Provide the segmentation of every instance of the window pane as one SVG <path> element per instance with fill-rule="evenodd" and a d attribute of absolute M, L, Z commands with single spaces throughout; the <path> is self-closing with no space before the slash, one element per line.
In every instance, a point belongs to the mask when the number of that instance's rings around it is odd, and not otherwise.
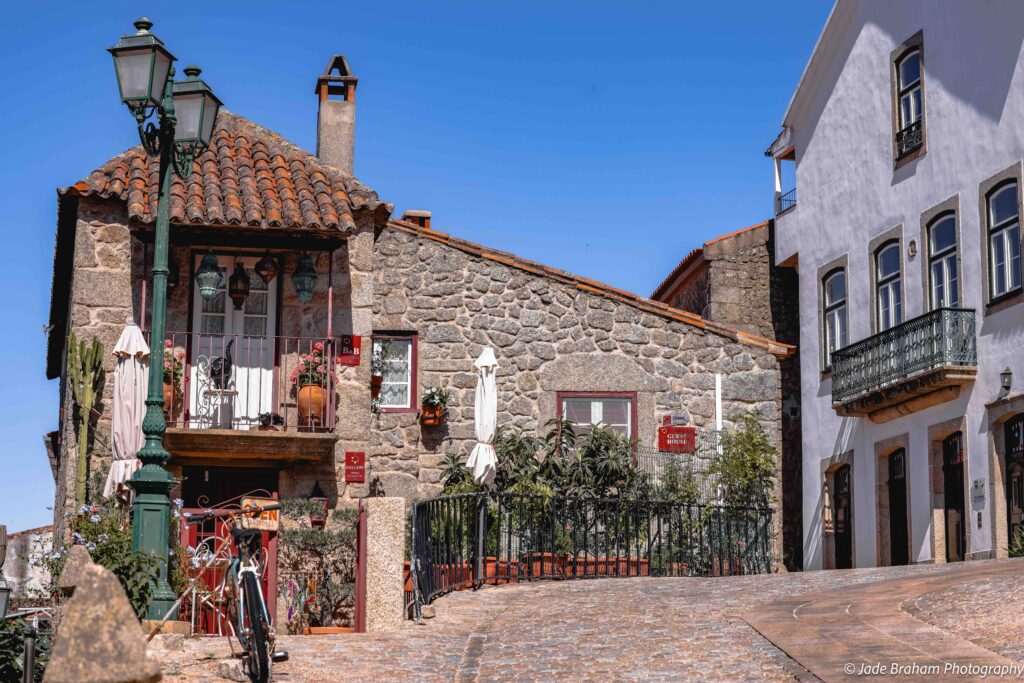
<path fill-rule="evenodd" d="M 845 276 L 845 272 L 838 272 L 831 276 L 826 280 L 825 291 L 825 300 L 826 306 L 830 306 L 845 299 L 846 297 Z"/>
<path fill-rule="evenodd" d="M 932 289 L 932 303 L 933 309 L 947 305 L 944 273 L 943 263 L 941 261 L 933 264 L 931 269 Z"/>
<path fill-rule="evenodd" d="M 1009 281 L 1009 288 L 1014 289 L 1021 286 L 1021 263 L 1020 240 L 1019 227 L 1015 227 L 1007 231 L 1007 239 L 1009 243 L 1009 272 L 1010 276 Z"/>
<path fill-rule="evenodd" d="M 630 422 L 630 401 L 626 399 L 605 399 L 601 401 L 603 405 L 603 420 L 606 425 L 613 425 L 628 426 Z"/>
<path fill-rule="evenodd" d="M 845 305 L 836 310 L 836 315 L 839 322 L 838 327 L 839 329 L 838 344 L 837 348 L 844 348 L 848 343 L 847 309 Z"/>
<path fill-rule="evenodd" d="M 209 299 L 201 298 L 201 310 L 205 313 L 223 313 L 225 310 L 225 293 L 222 287 Z"/>
<path fill-rule="evenodd" d="M 945 305 L 954 307 L 959 305 L 958 294 L 958 275 L 957 256 L 954 254 L 949 256 L 945 259 L 946 269 L 946 285 L 948 289 L 948 303 Z"/>
<path fill-rule="evenodd" d="M 203 334 L 224 334 L 224 317 L 216 315 L 208 315 L 205 314 L 201 316 L 200 332 Z"/>
<path fill-rule="evenodd" d="M 632 419 L 632 399 L 569 397 L 562 400 L 562 414 L 563 418 L 579 428 L 588 427 L 597 423 L 631 439 Z"/>
<path fill-rule="evenodd" d="M 388 339 L 386 340 L 374 340 L 374 350 L 375 356 L 379 349 L 383 349 L 382 384 L 380 395 L 380 406 L 387 408 L 411 408 L 412 339 Z"/>
<path fill-rule="evenodd" d="M 266 336 L 266 325 L 267 319 L 264 317 L 257 317 L 245 316 L 243 324 L 243 333 L 247 336 L 256 336 L 261 337 Z"/>
<path fill-rule="evenodd" d="M 901 289 L 900 282 L 896 281 L 890 285 L 892 293 L 893 325 L 896 325 L 902 322 L 902 308 Z"/>
<path fill-rule="evenodd" d="M 880 280 L 899 274 L 900 269 L 900 257 L 898 244 L 893 244 L 880 251 L 877 258 L 877 275 Z"/>
<path fill-rule="evenodd" d="M 1006 265 L 1005 238 L 1007 231 L 1003 230 L 992 235 L 990 242 L 992 265 L 992 273 L 993 295 L 998 296 L 1008 291 L 1006 274 L 1007 275 Z"/>
<path fill-rule="evenodd" d="M 563 418 L 568 421 L 576 425 L 589 425 L 591 422 L 591 401 L 588 399 L 565 399 L 563 402 Z"/>
<path fill-rule="evenodd" d="M 1001 190 L 990 198 L 989 204 L 990 216 L 992 227 L 1017 216 L 1018 212 L 1017 205 L 1017 185 L 1011 184 Z"/>
<path fill-rule="evenodd" d="M 934 223 L 930 230 L 931 246 L 931 254 L 936 254 L 955 246 L 956 237 L 955 230 L 955 221 L 953 216 L 949 216 Z"/>
<path fill-rule="evenodd" d="M 905 57 L 900 63 L 899 70 L 900 89 L 905 88 L 920 80 L 920 52 L 915 52 Z"/>

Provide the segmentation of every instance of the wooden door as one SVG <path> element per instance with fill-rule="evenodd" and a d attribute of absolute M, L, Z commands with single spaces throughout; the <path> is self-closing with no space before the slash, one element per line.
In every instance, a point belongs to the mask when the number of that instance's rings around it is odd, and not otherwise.
<path fill-rule="evenodd" d="M 843 465 L 836 470 L 833 475 L 835 534 L 834 532 L 835 554 L 835 569 L 852 568 L 853 536 L 852 524 L 853 526 L 851 491 L 851 465 Z"/>
<path fill-rule="evenodd" d="M 190 428 L 252 429 L 259 426 L 259 414 L 276 411 L 275 383 L 277 278 L 266 283 L 253 271 L 259 256 L 218 255 L 217 260 L 222 276 L 216 294 L 209 300 L 204 299 L 194 286 L 190 371 Z M 227 291 L 229 278 L 239 264 L 249 277 L 250 294 L 237 311 Z M 195 268 L 199 266 L 202 256 L 197 254 Z"/>
<path fill-rule="evenodd" d="M 890 557 L 891 565 L 904 565 L 909 564 L 908 534 L 907 484 L 906 471 L 906 451 L 901 448 L 890 455 L 888 459 L 889 469 L 888 473 Z"/>
<path fill-rule="evenodd" d="M 966 522 L 965 513 L 963 445 L 962 432 L 956 432 L 943 440 L 944 511 L 946 544 L 946 562 L 961 561 L 965 559 Z"/>

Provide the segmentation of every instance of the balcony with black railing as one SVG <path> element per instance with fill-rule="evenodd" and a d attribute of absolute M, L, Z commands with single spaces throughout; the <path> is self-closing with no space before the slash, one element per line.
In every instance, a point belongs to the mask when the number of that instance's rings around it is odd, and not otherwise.
<path fill-rule="evenodd" d="M 922 120 L 918 119 L 896 133 L 896 150 L 897 158 L 901 158 L 921 147 L 923 143 L 922 124 Z"/>
<path fill-rule="evenodd" d="M 832 405 L 839 415 L 866 416 L 874 422 L 884 422 L 956 398 L 962 385 L 974 380 L 977 369 L 975 311 L 970 309 L 941 308 L 908 321 L 832 353 Z"/>
<path fill-rule="evenodd" d="M 787 192 L 778 196 L 776 202 L 776 216 L 783 214 L 796 206 L 797 200 L 797 190 L 795 188 Z"/>

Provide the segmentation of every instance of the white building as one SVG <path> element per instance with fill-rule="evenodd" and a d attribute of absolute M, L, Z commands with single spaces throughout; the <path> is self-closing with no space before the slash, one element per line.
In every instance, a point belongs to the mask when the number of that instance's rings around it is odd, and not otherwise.
<path fill-rule="evenodd" d="M 840 0 L 834 7 L 785 114 L 782 132 L 767 152 L 775 162 L 776 262 L 799 268 L 803 455 L 804 568 L 862 567 L 910 562 L 938 562 L 1004 556 L 1021 516 L 1024 493 L 1024 311 L 1020 218 L 1024 173 L 1024 1 L 906 0 L 895 2 Z M 795 176 L 796 191 L 779 179 Z"/>

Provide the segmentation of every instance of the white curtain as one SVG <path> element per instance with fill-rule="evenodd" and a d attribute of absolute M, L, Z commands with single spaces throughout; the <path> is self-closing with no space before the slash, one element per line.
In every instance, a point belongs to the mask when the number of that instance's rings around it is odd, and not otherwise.
<path fill-rule="evenodd" d="M 150 350 L 139 327 L 133 322 L 128 322 L 113 350 L 117 360 L 114 378 L 111 442 L 113 461 L 104 488 L 103 496 L 108 498 L 119 493 L 141 464 L 135 456 L 144 444 L 142 422 L 146 408 L 145 403 L 149 378 L 148 359 Z"/>
<path fill-rule="evenodd" d="M 475 484 L 490 487 L 496 472 L 496 454 L 492 444 L 496 428 L 497 410 L 496 375 L 498 364 L 493 351 L 490 347 L 485 347 L 474 364 L 478 370 L 475 403 L 475 425 L 477 442 L 465 466 L 471 470 Z"/>

